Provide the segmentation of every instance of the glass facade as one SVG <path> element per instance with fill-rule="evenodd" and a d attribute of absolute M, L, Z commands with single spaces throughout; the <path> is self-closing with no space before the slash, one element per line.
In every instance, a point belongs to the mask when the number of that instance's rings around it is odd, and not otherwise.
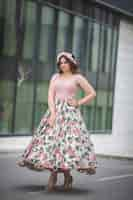
<path fill-rule="evenodd" d="M 111 133 L 112 125 L 113 101 L 115 74 L 119 28 L 119 18 L 116 14 L 109 10 L 92 5 L 86 9 L 85 14 L 76 13 L 71 10 L 70 11 L 59 6 L 55 6 L 45 2 L 41 3 L 34 1 L 26 0 L 23 7 L 24 21 L 24 40 L 22 40 L 23 49 L 21 57 L 21 62 L 16 64 L 16 43 L 17 39 L 16 32 L 15 16 L 16 8 L 16 0 L 2 0 L 0 3 L 0 136 L 27 135 L 31 135 L 34 128 L 37 127 L 42 116 L 48 107 L 47 101 L 49 78 L 50 80 L 51 75 L 57 71 L 56 60 L 57 53 L 64 50 L 73 52 L 80 62 L 80 67 L 82 72 L 93 86 L 96 90 L 97 94 L 96 98 L 89 105 L 81 106 L 81 111 L 85 120 L 88 129 L 93 133 Z M 79 91 L 78 97 L 80 98 L 84 95 L 83 91 Z M 17 69 L 17 79 L 15 78 L 16 71 Z"/>

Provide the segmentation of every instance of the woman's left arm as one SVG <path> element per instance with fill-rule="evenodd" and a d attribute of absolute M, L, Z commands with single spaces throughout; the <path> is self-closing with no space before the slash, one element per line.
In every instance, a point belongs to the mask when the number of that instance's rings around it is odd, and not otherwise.
<path fill-rule="evenodd" d="M 77 83 L 78 83 L 81 89 L 83 89 L 83 90 L 85 93 L 86 94 L 85 97 L 82 98 L 78 100 L 78 106 L 82 105 L 87 104 L 93 99 L 96 97 L 96 92 L 95 90 L 85 77 L 82 75 L 78 75 Z"/>

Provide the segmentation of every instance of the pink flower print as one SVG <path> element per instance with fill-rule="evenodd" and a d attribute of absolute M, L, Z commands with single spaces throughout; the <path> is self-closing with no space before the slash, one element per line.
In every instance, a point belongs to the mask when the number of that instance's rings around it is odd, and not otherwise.
<path fill-rule="evenodd" d="M 70 156 L 75 156 L 75 152 L 70 146 L 68 150 L 69 151 L 67 151 Z"/>
<path fill-rule="evenodd" d="M 74 128 L 74 135 L 80 135 L 80 130 L 78 128 Z"/>
<path fill-rule="evenodd" d="M 75 126 L 75 122 L 73 121 L 69 121 L 68 124 L 68 126 L 73 126 L 74 127 Z"/>
<path fill-rule="evenodd" d="M 56 158 L 60 161 L 62 162 L 63 160 L 63 155 L 59 152 L 60 153 L 56 154 Z"/>
<path fill-rule="evenodd" d="M 50 165 L 49 161 L 45 161 L 45 167 L 47 168 L 51 168 L 51 163 Z"/>
<path fill-rule="evenodd" d="M 72 121 L 71 123 L 73 126 L 76 125 L 77 122 L 76 121 Z"/>
<path fill-rule="evenodd" d="M 92 153 L 89 155 L 89 159 L 93 161 L 97 160 L 96 159 L 96 157 L 95 153 Z"/>
<path fill-rule="evenodd" d="M 44 160 L 48 158 L 47 157 L 46 153 L 42 152 L 41 151 L 39 158 L 40 156 L 40 160 Z"/>
<path fill-rule="evenodd" d="M 51 131 L 51 127 L 50 126 L 46 127 L 44 125 L 44 127 L 41 131 L 46 133 L 44 134 L 49 134 Z"/>
<path fill-rule="evenodd" d="M 27 148 L 28 152 L 30 152 L 32 150 L 33 144 L 34 143 L 30 143 Z"/>
<path fill-rule="evenodd" d="M 44 143 L 43 139 L 41 138 L 38 139 L 38 144 L 41 145 L 45 144 Z"/>
<path fill-rule="evenodd" d="M 64 162 L 61 163 L 61 168 L 65 170 L 68 169 L 68 168 Z"/>
<path fill-rule="evenodd" d="M 64 123 L 65 119 L 63 117 L 60 119 L 60 123 Z"/>
<path fill-rule="evenodd" d="M 59 136 L 59 137 L 63 137 L 64 136 L 64 132 L 62 131 L 60 131 Z"/>
<path fill-rule="evenodd" d="M 47 120 L 48 119 L 44 116 L 41 120 L 40 125 L 43 125 Z"/>
<path fill-rule="evenodd" d="M 56 154 L 60 154 L 60 152 L 59 148 L 56 148 L 54 152 Z"/>
<path fill-rule="evenodd" d="M 40 140 L 39 138 L 35 138 L 33 142 L 34 146 L 35 145 L 39 144 Z"/>

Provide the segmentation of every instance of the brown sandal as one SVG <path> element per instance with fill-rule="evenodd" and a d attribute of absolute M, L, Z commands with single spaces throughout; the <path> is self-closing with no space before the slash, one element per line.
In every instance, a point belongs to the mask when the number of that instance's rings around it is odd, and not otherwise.
<path fill-rule="evenodd" d="M 86 172 L 86 174 L 88 174 L 92 175 L 96 173 L 96 167 L 94 166 L 90 166 Z"/>
<path fill-rule="evenodd" d="M 17 161 L 16 164 L 21 167 L 24 167 L 25 165 L 25 164 L 23 160 L 19 160 L 21 161 Z"/>
<path fill-rule="evenodd" d="M 52 172 L 49 178 L 48 185 L 48 191 L 52 191 L 56 188 L 55 187 L 57 180 L 57 173 L 54 173 Z"/>
<path fill-rule="evenodd" d="M 85 173 L 88 174 L 92 175 L 96 173 L 96 167 L 94 166 L 89 166 L 89 168 L 80 168 L 77 170 L 81 173 L 87 172 Z"/>
<path fill-rule="evenodd" d="M 64 184 L 64 188 L 67 192 L 67 190 L 71 190 L 72 188 L 73 177 L 70 175 L 69 175 L 65 177 Z"/>

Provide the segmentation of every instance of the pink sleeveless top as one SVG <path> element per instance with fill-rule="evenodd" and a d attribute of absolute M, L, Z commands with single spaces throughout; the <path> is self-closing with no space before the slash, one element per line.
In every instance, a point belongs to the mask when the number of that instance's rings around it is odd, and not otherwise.
<path fill-rule="evenodd" d="M 58 73 L 57 73 L 53 75 L 52 79 L 54 82 L 54 96 L 60 99 L 64 100 L 70 98 L 75 97 L 78 89 L 79 89 L 79 87 L 77 83 L 78 74 L 73 75 L 72 77 L 68 79 L 63 79 L 62 76 L 61 78 L 59 73 Z"/>

